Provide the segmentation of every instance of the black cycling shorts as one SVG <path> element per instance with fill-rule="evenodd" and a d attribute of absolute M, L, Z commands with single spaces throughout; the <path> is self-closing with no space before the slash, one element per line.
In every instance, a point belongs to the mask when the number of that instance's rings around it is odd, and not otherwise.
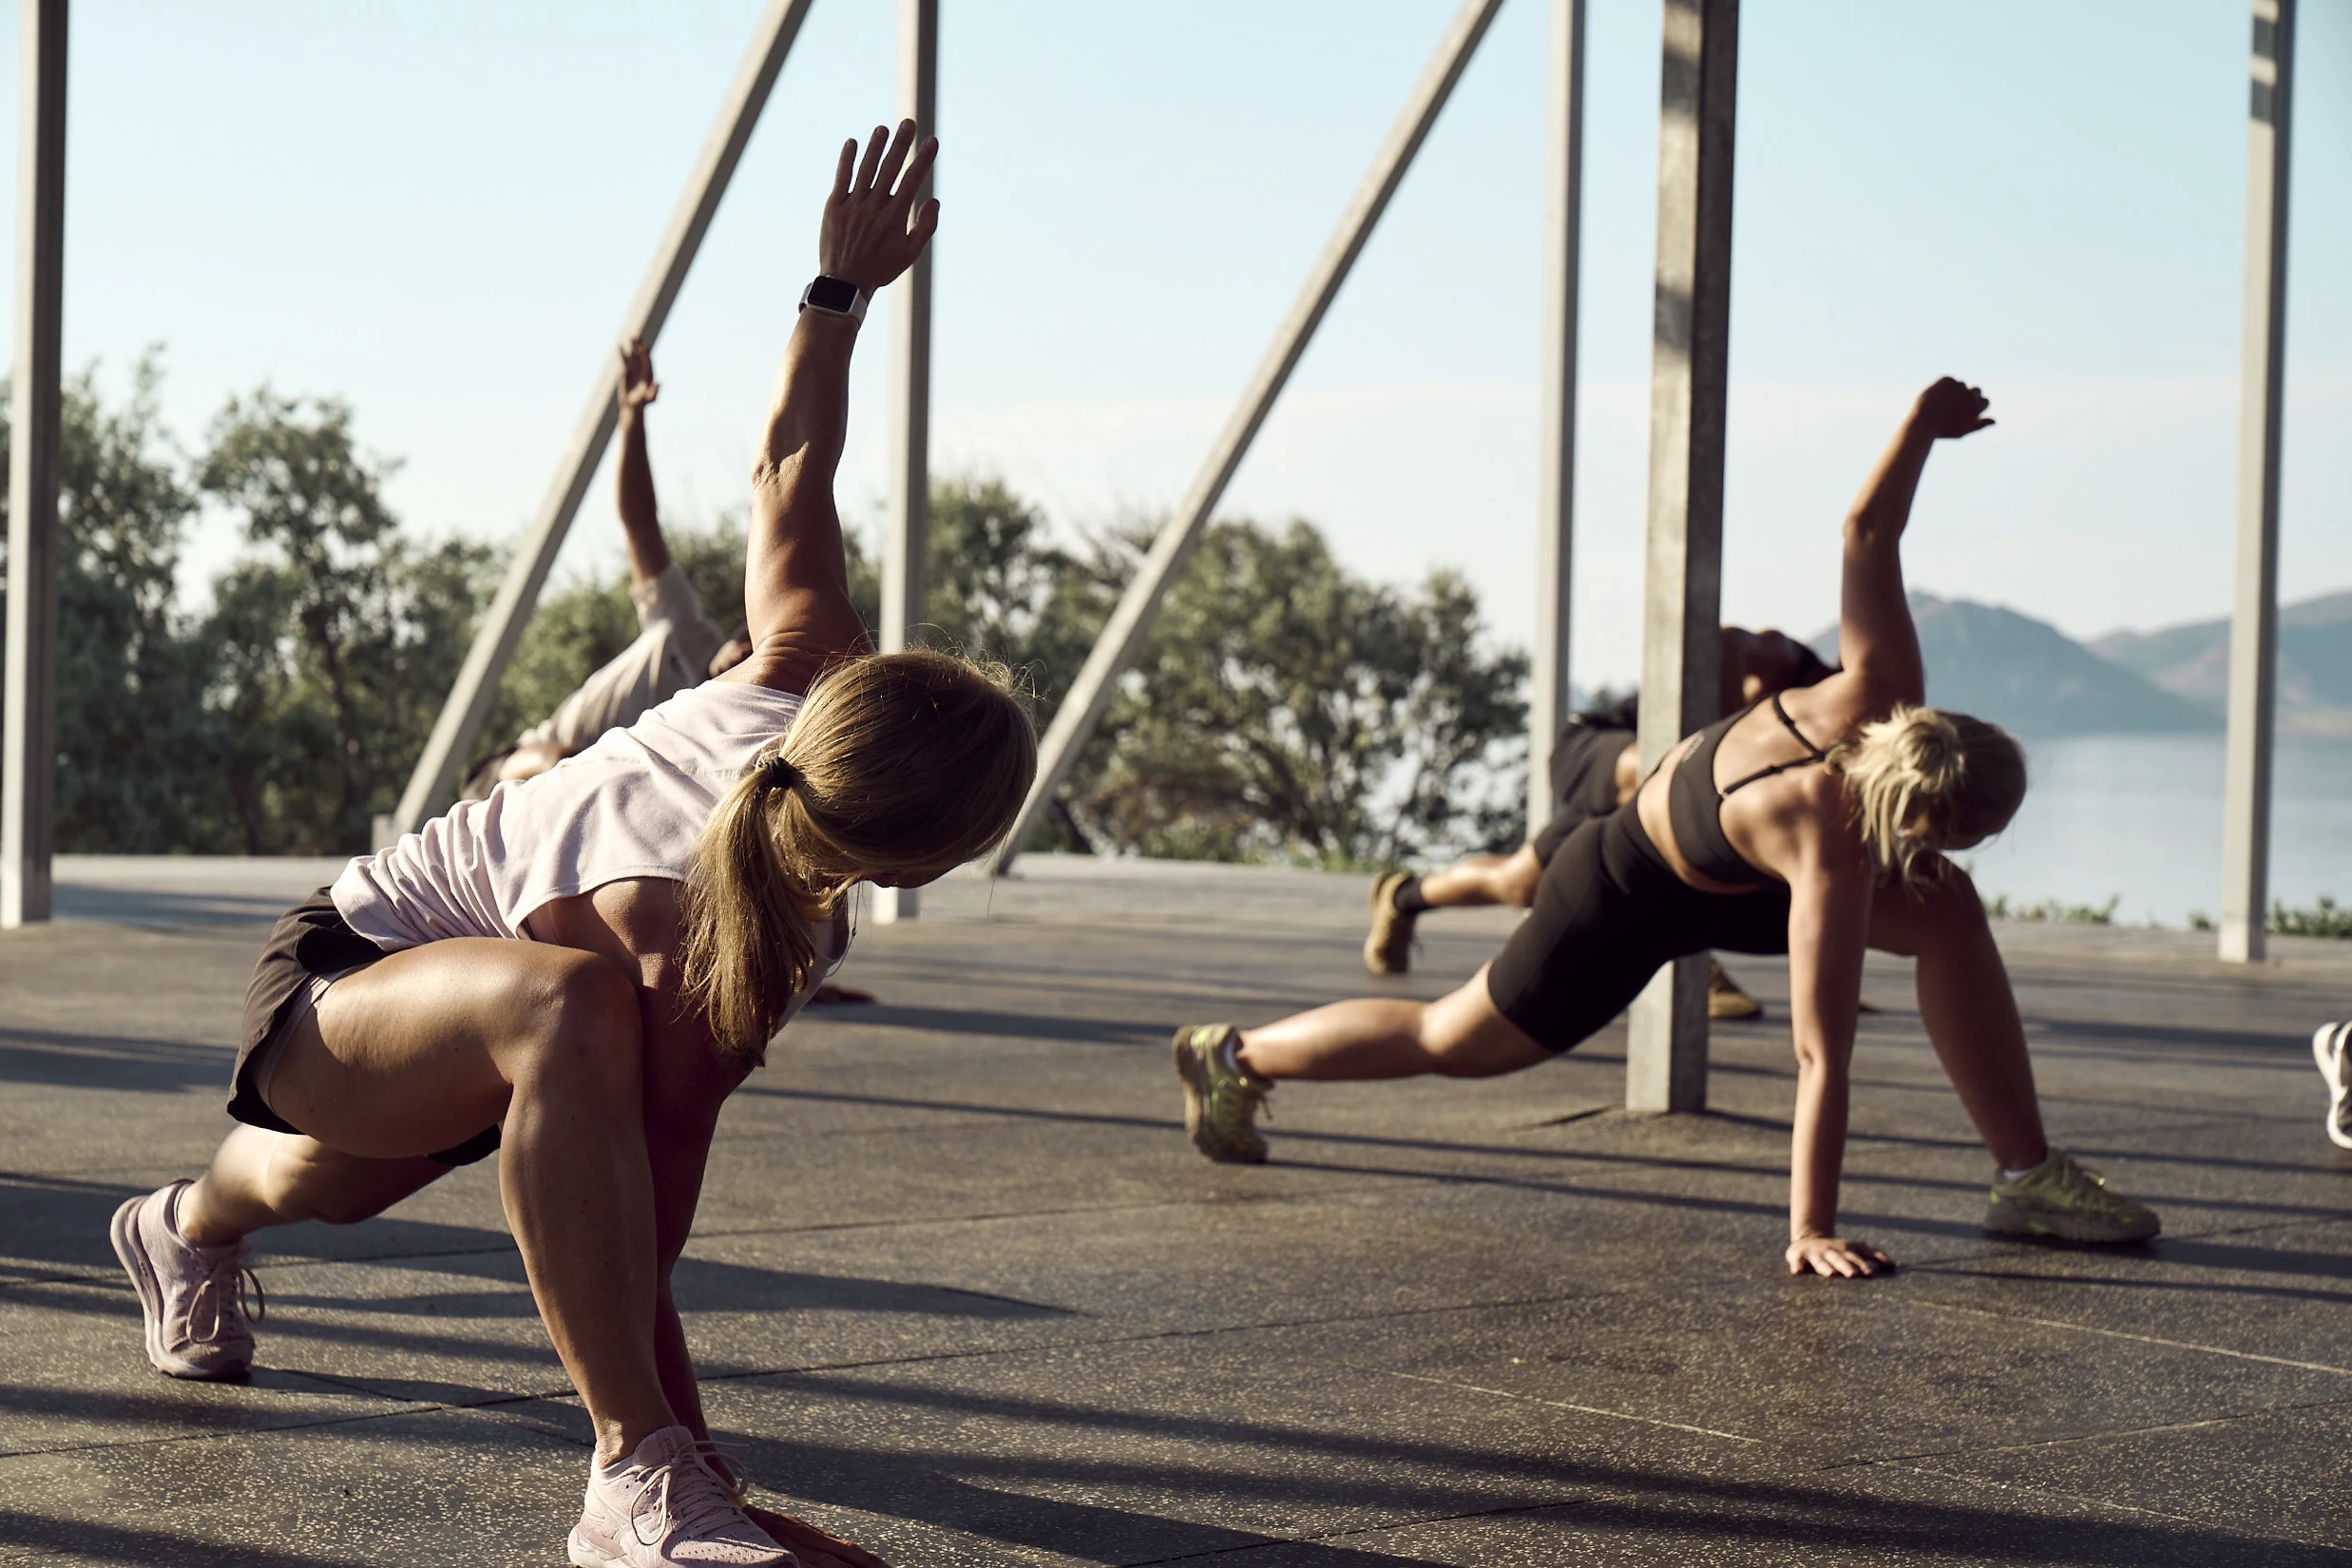
<path fill-rule="evenodd" d="M 1567 1051 L 1605 1026 L 1630 1004 L 1659 968 L 1673 959 L 1714 949 L 1761 954 L 1787 953 L 1789 895 L 1785 884 L 1728 896 L 1705 892 L 1680 880 L 1653 845 L 1631 804 L 1586 823 L 1569 835 L 1547 864 L 1530 913 L 1488 968 L 1488 991 L 1498 1010 L 1545 1048 Z"/>

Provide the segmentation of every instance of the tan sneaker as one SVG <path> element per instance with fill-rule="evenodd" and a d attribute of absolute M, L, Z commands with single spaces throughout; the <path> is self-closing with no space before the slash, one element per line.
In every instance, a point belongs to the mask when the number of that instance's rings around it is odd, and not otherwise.
<path fill-rule="evenodd" d="M 1410 874 L 1399 871 L 1386 874 L 1378 880 L 1371 893 L 1372 924 L 1364 947 L 1365 963 L 1370 973 L 1379 976 L 1404 975 L 1408 972 L 1416 916 L 1397 910 L 1392 895 Z"/>
<path fill-rule="evenodd" d="M 1765 1010 L 1763 1004 L 1748 993 L 1724 970 L 1719 962 L 1711 957 L 1709 976 L 1709 1017 L 1714 1020 L 1738 1020 L 1761 1017 Z"/>
<path fill-rule="evenodd" d="M 2042 1237 L 2090 1243 L 2126 1243 L 2151 1239 L 2161 1232 L 2160 1218 L 2150 1209 L 2109 1188 L 2099 1173 L 2078 1164 L 2064 1151 L 2052 1150 L 2043 1165 L 2015 1179 L 1996 1175 L 1983 1229 L 1994 1233 Z"/>
<path fill-rule="evenodd" d="M 1187 1134 L 1200 1154 L 1218 1162 L 1261 1163 L 1267 1158 L 1267 1144 L 1253 1122 L 1274 1084 L 1227 1065 L 1225 1043 L 1238 1033 L 1230 1023 L 1180 1026 L 1173 1041 L 1174 1061 L 1184 1090 Z"/>

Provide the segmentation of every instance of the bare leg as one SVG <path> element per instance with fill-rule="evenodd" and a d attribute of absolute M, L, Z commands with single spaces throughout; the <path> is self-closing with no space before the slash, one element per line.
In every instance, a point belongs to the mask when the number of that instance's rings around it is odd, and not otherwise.
<path fill-rule="evenodd" d="M 239 1126 L 224 1140 L 206 1173 L 182 1194 L 177 1212 L 180 1232 L 185 1240 L 201 1248 L 231 1244 L 260 1229 L 310 1220 L 348 1225 L 375 1215 L 446 1174 L 449 1168 L 427 1157 L 372 1159 L 341 1155 L 306 1137 Z"/>
<path fill-rule="evenodd" d="M 1954 868 L 1940 885 L 1920 895 L 1883 887 L 1873 902 L 1872 947 L 1916 957 L 1916 987 L 1922 1018 L 1941 1064 L 1989 1150 L 2003 1168 L 2022 1169 L 2040 1164 L 2048 1155 L 2027 1044 L 2006 970 L 1971 882 Z"/>
<path fill-rule="evenodd" d="M 1270 1080 L 1376 1080 L 1436 1074 L 1457 1077 L 1488 1077 L 1523 1069 L 1554 1056 L 1494 1009 L 1483 967 L 1466 985 L 1434 1003 L 1368 998 L 1331 1004 L 1243 1033 L 1237 1061 L 1249 1073 Z"/>
<path fill-rule="evenodd" d="M 1510 855 L 1484 854 L 1466 857 L 1448 869 L 1421 877 L 1420 886 L 1423 901 L 1433 907 L 1460 907 L 1503 905 L 1524 908 L 1531 906 L 1543 869 L 1531 845 L 1523 845 Z"/>
<path fill-rule="evenodd" d="M 599 1458 L 612 1461 L 676 1419 L 660 1382 L 654 1324 L 658 1270 L 650 1166 L 643 1124 L 642 1029 L 637 988 L 615 964 L 573 949 L 526 942 L 454 939 L 402 951 L 337 984 L 288 1042 L 270 1085 L 274 1108 L 333 1149 L 372 1159 L 401 1160 L 452 1145 L 503 1119 L 500 1180 L 508 1218 L 549 1335 L 597 1426 Z"/>

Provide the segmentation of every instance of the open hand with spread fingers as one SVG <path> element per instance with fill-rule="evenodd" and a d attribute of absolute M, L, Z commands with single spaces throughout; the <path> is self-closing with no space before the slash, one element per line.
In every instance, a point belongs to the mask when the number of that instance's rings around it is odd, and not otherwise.
<path fill-rule="evenodd" d="M 1919 396 L 1911 418 L 1919 430 L 1933 439 L 1959 439 L 1996 423 L 1985 414 L 1990 403 L 1979 389 L 1947 376 L 1939 379 Z"/>
<path fill-rule="evenodd" d="M 1887 1253 L 1871 1245 L 1833 1236 L 1806 1236 L 1792 1240 L 1785 1255 L 1791 1275 L 1815 1274 L 1835 1277 L 1866 1277 L 1894 1270 L 1894 1262 Z"/>
<path fill-rule="evenodd" d="M 920 256 L 937 227 L 939 204 L 935 198 L 914 204 L 938 153 L 938 140 L 927 137 L 917 143 L 915 123 L 902 120 L 894 134 L 887 127 L 875 127 L 860 158 L 856 141 L 844 143 L 833 186 L 825 206 L 819 239 L 819 265 L 823 275 L 853 284 L 869 296 L 903 274 Z"/>
<path fill-rule="evenodd" d="M 660 387 L 654 377 L 649 350 L 641 338 L 633 336 L 620 347 L 621 370 L 620 400 L 624 411 L 641 409 L 658 398 Z"/>

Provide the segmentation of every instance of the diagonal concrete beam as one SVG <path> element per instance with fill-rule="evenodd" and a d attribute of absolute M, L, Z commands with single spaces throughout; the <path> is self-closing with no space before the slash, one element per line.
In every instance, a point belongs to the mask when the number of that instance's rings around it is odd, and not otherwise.
<path fill-rule="evenodd" d="M 543 585 L 617 426 L 618 361 L 609 351 L 548 490 L 494 599 L 401 798 L 392 823 L 396 832 L 410 832 L 442 807 L 455 789 L 455 774 L 471 750 Z M 770 0 L 649 268 L 617 335 L 656 341 L 813 0 Z"/>
<path fill-rule="evenodd" d="M 1135 658 L 1172 583 L 1196 545 L 1205 526 L 1501 6 L 1501 0 L 1464 0 L 1359 187 L 1175 515 L 1163 526 L 1137 577 L 1122 596 L 1042 740 L 1036 782 L 991 867 L 998 875 L 1007 871 L 1116 694 L 1117 681 Z"/>

